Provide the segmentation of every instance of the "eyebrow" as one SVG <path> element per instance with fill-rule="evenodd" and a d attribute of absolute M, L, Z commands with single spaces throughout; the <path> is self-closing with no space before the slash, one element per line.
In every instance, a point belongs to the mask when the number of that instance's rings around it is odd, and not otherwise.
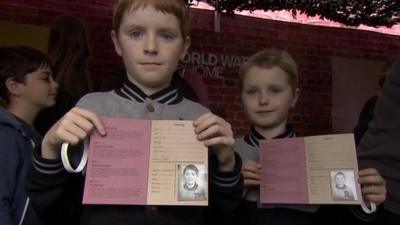
<path fill-rule="evenodd" d="M 128 31 L 132 29 L 135 29 L 146 30 L 146 27 L 142 25 L 133 23 L 131 24 L 129 24 L 124 27 L 123 28 L 124 31 Z M 163 25 L 165 26 L 159 27 L 156 29 L 160 31 L 179 32 L 179 28 L 176 28 L 171 26 L 167 26 Z"/>

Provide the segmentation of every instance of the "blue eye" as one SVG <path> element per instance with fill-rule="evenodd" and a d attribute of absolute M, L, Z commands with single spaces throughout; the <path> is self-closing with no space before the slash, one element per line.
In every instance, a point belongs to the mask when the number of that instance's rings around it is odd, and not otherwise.
<path fill-rule="evenodd" d="M 271 91 L 274 93 L 280 93 L 281 91 L 281 89 L 275 88 L 274 87 Z"/>
<path fill-rule="evenodd" d="M 249 95 L 253 95 L 257 93 L 257 90 L 251 89 L 244 92 Z"/>
<path fill-rule="evenodd" d="M 269 91 L 272 95 L 278 95 L 283 92 L 283 89 L 281 88 L 276 87 L 272 87 Z"/>
<path fill-rule="evenodd" d="M 130 37 L 137 39 L 143 36 L 143 32 L 141 31 L 133 30 L 135 31 L 132 31 L 129 33 Z"/>
<path fill-rule="evenodd" d="M 170 32 L 162 32 L 158 35 L 163 39 L 166 40 L 171 40 L 175 39 L 176 35 Z"/>

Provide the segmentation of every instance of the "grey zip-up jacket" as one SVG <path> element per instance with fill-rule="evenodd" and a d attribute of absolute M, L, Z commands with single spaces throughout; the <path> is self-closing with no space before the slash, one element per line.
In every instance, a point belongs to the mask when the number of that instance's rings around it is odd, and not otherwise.
<path fill-rule="evenodd" d="M 82 205 L 82 198 L 84 174 L 68 174 L 64 169 L 60 160 L 47 160 L 39 156 L 39 150 L 34 155 L 35 161 L 29 174 L 28 191 L 34 205 L 43 221 L 52 225 L 108 225 L 112 224 L 125 225 L 188 225 L 219 224 L 228 223 L 218 221 L 223 214 L 230 215 L 230 212 L 240 200 L 243 184 L 240 171 L 241 167 L 241 159 L 236 155 L 236 167 L 231 171 L 219 171 L 215 157 L 210 157 L 209 170 L 210 177 L 209 200 L 209 207 L 184 207 L 162 206 L 158 207 L 125 205 Z M 85 96 L 76 104 L 80 107 L 93 111 L 99 116 L 154 120 L 192 120 L 209 111 L 201 105 L 184 98 L 173 85 L 152 95 L 148 96 L 135 85 L 125 80 L 122 87 L 111 92 L 92 93 Z"/>

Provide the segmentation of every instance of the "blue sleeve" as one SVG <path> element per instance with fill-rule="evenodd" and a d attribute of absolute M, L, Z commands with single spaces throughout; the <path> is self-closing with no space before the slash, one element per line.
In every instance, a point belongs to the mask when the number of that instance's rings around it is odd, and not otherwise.
<path fill-rule="evenodd" d="M 15 136 L 12 135 L 12 132 L 8 132 L 3 127 L 0 131 L 0 169 L 1 173 L 0 186 L 0 225 L 16 225 L 17 223 L 12 217 L 11 208 L 11 204 L 14 198 L 13 194 L 16 187 L 17 181 L 19 153 L 17 140 Z"/>

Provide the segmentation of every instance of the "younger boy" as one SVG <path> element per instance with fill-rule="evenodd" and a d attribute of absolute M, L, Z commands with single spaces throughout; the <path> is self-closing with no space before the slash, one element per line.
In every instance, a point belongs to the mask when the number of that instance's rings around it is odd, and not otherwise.
<path fill-rule="evenodd" d="M 281 138 L 291 138 L 296 136 L 292 127 L 287 123 L 289 110 L 294 107 L 298 99 L 300 91 L 298 87 L 298 71 L 296 63 L 290 55 L 284 51 L 272 50 L 263 50 L 250 57 L 249 60 L 242 65 L 239 72 L 241 89 L 241 94 L 244 110 L 246 114 L 252 123 L 250 133 L 243 137 L 236 140 L 235 145 L 235 150 L 241 155 L 243 162 L 242 171 L 245 187 L 244 198 L 238 209 L 238 224 L 267 224 L 272 225 L 277 224 L 281 225 L 288 224 L 310 224 L 314 221 L 314 216 L 319 206 L 307 205 L 272 205 L 268 208 L 258 209 L 257 204 L 259 200 L 259 186 L 261 182 L 261 176 L 258 153 L 259 142 L 264 139 Z M 367 176 L 373 180 L 369 182 L 378 186 L 377 193 L 384 193 L 385 189 L 382 180 L 378 172 L 374 169 L 372 174 Z M 375 194 L 366 192 L 365 200 L 370 201 L 370 195 Z M 363 186 L 367 181 L 360 179 L 360 182 Z M 360 177 L 365 177 L 362 171 L 360 171 Z M 376 203 L 383 202 L 384 198 Z"/>
<path fill-rule="evenodd" d="M 16 225 L 20 224 L 33 225 L 40 224 L 29 203 L 29 200 L 25 191 L 26 175 L 31 164 L 33 148 L 40 143 L 41 137 L 32 127 L 33 121 L 41 109 L 54 105 L 57 92 L 57 85 L 52 76 L 51 64 L 44 54 L 36 50 L 26 47 L 4 47 L 0 49 L 0 96 L 5 102 L 5 108 L 0 107 L 0 169 L 1 173 L 0 186 L 0 225 Z"/>
<path fill-rule="evenodd" d="M 175 120 L 194 120 L 194 130 L 198 139 L 211 149 L 210 170 L 210 215 L 225 210 L 225 206 L 240 199 L 242 183 L 240 171 L 241 165 L 240 158 L 234 154 L 233 147 L 234 141 L 230 125 L 221 118 L 216 116 L 200 105 L 184 98 L 170 82 L 179 60 L 183 58 L 190 44 L 188 33 L 188 8 L 182 0 L 119 0 L 114 11 L 114 28 L 111 35 L 117 54 L 122 57 L 126 69 L 127 75 L 121 88 L 108 92 L 88 94 L 79 101 L 76 107 L 70 111 L 55 125 L 46 134 L 40 150 L 34 155 L 35 160 L 34 167 L 30 172 L 28 191 L 42 219 L 49 224 L 76 224 L 89 225 L 116 224 L 120 225 L 163 224 L 204 224 L 204 207 L 157 207 L 102 205 L 81 205 L 84 176 L 80 175 L 67 174 L 60 161 L 58 145 L 63 142 L 76 144 L 84 139 L 95 129 L 102 135 L 107 133 L 98 116 L 162 120 L 168 119 Z"/>

